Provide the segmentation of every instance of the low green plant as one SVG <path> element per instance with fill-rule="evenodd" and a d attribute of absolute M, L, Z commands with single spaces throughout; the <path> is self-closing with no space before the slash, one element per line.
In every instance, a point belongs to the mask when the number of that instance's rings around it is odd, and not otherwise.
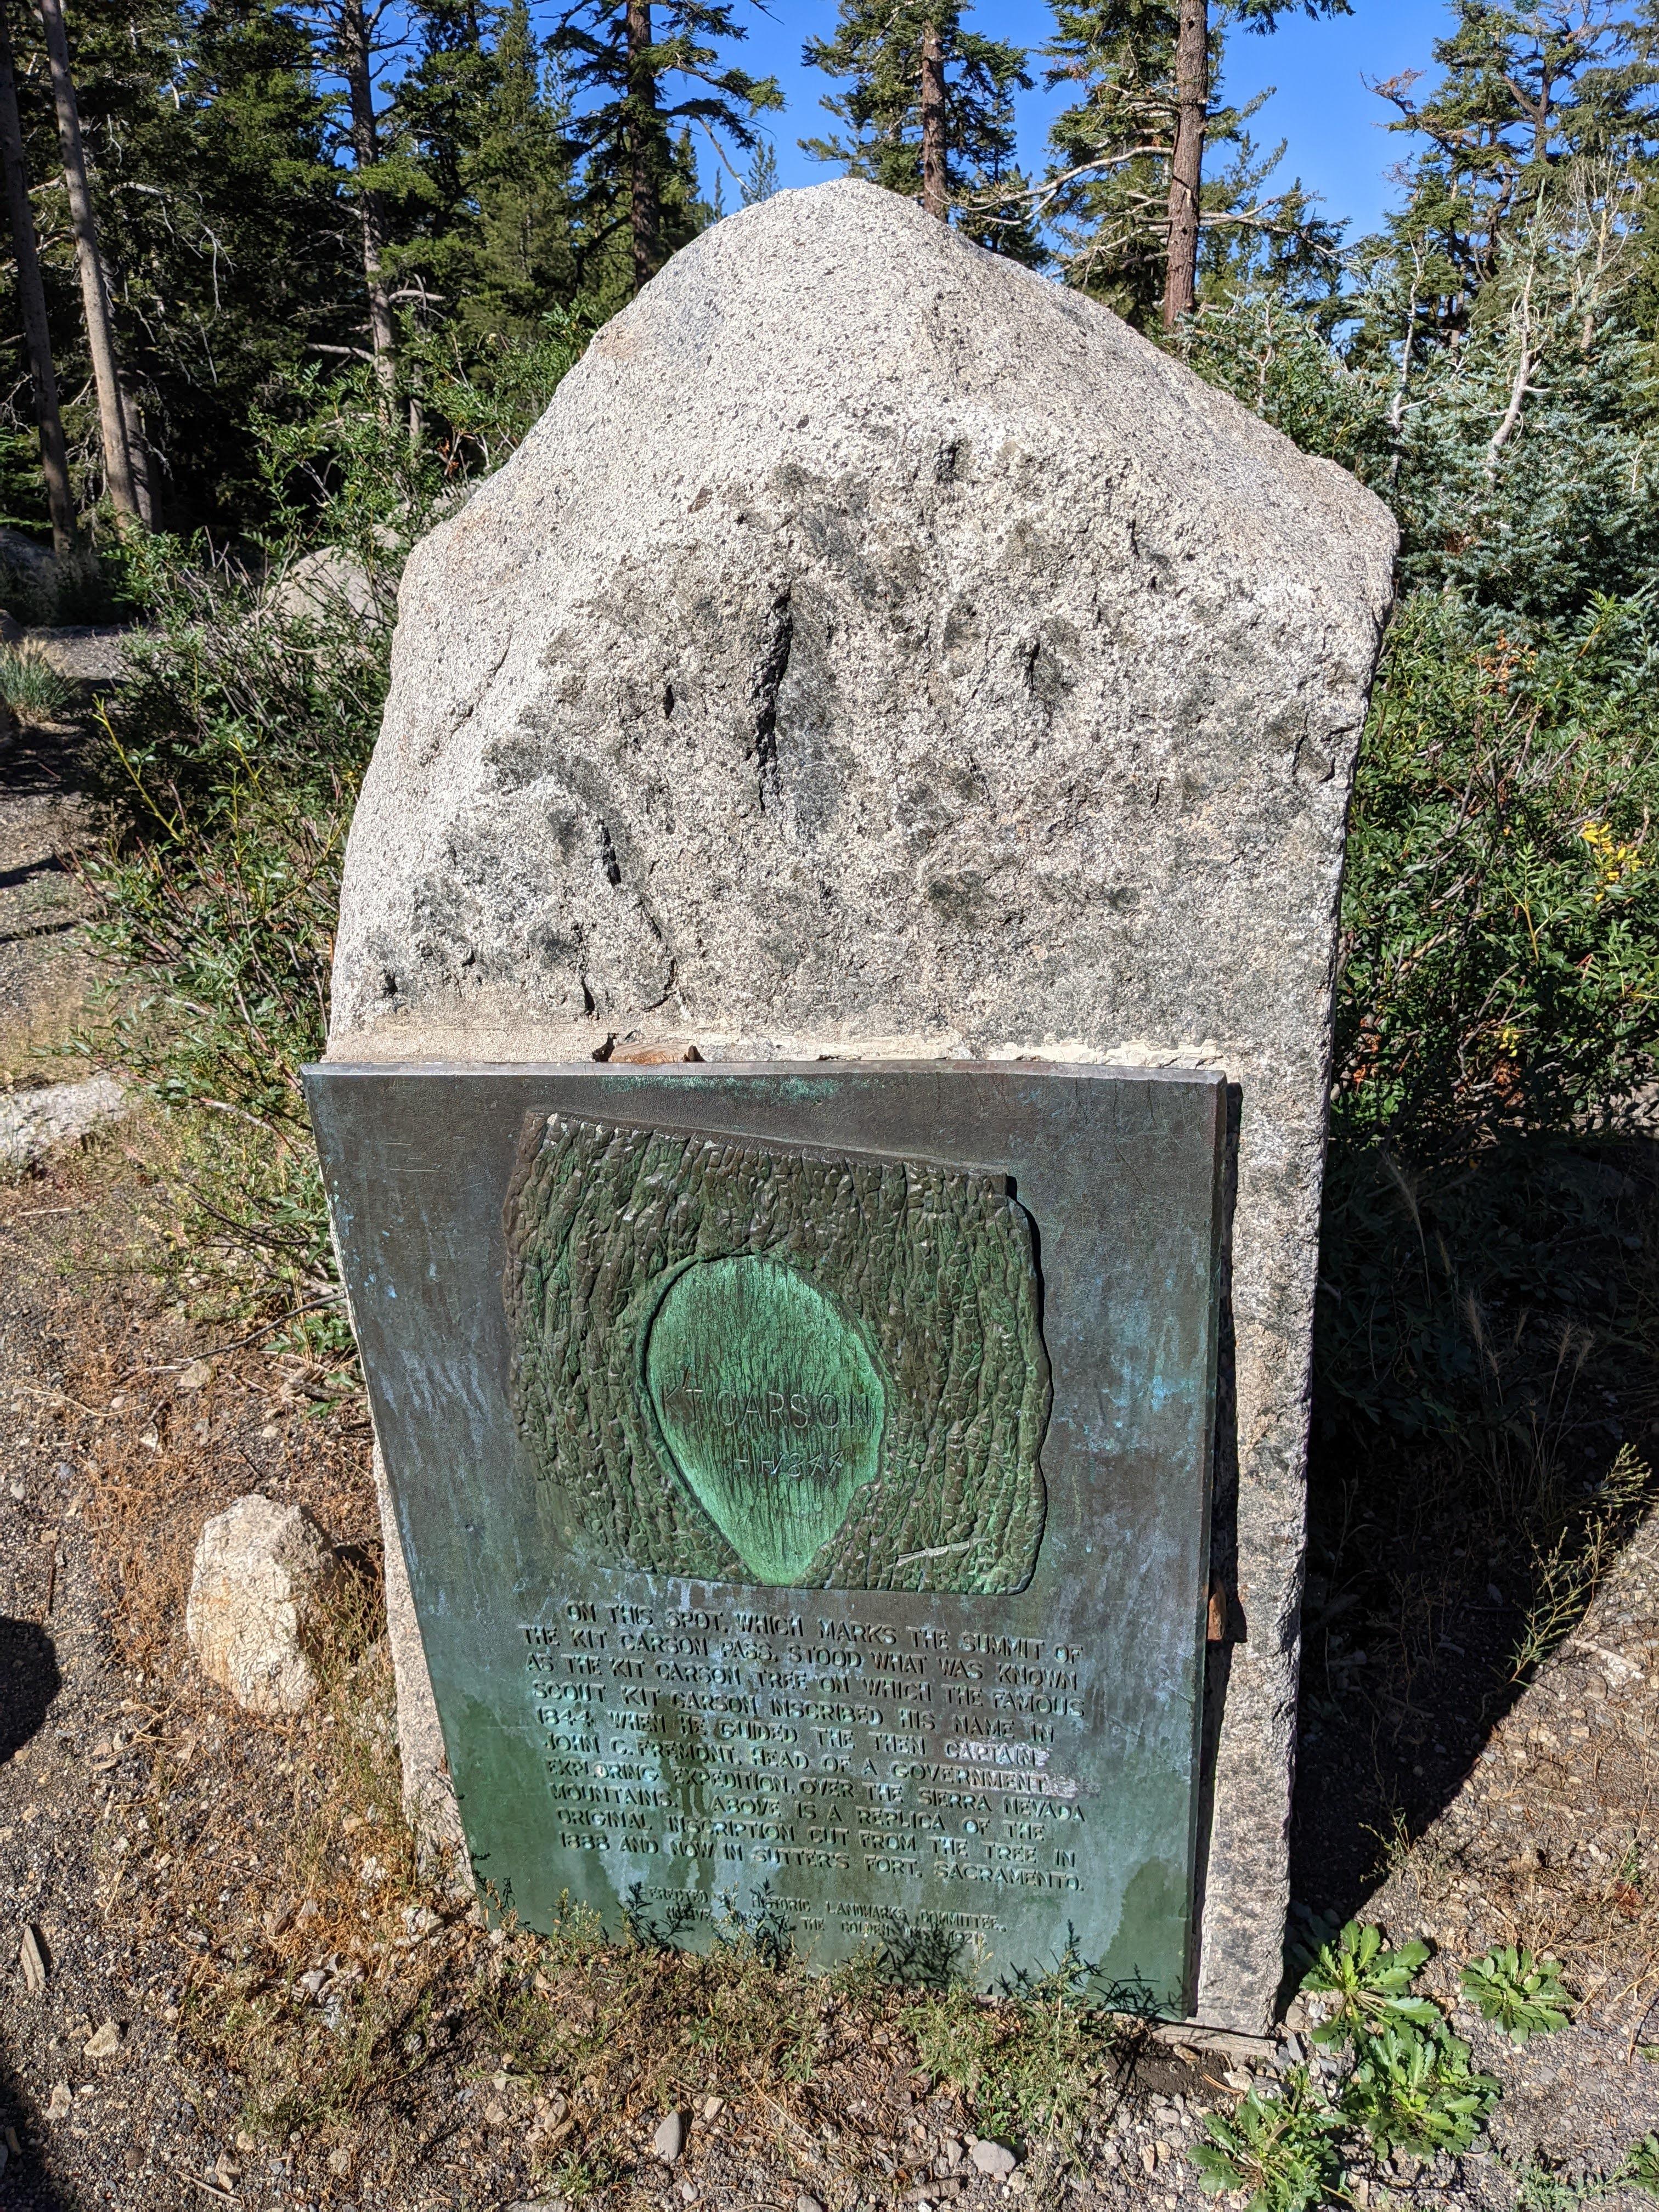
<path fill-rule="evenodd" d="M 1462 1991 L 1486 2019 L 1501 2027 L 1516 2046 L 1523 2045 L 1532 2035 L 1551 2033 L 1570 2024 L 1572 2000 L 1560 1980 L 1559 1964 L 1547 1954 L 1536 1957 L 1524 1947 L 1507 1946 L 1491 1950 L 1463 1968 L 1461 1978 Z"/>
<path fill-rule="evenodd" d="M 911 2001 L 900 2014 L 900 2026 L 915 2044 L 920 2068 L 954 2088 L 971 2109 L 980 2134 L 998 2140 L 1021 2142 L 1037 2133 L 1067 2136 L 1087 2105 L 1094 2085 L 1119 2057 L 1123 2033 L 1119 2014 L 1103 2002 L 1090 1971 L 1068 1954 L 1053 1972 L 1028 1978 L 1010 2000 L 997 2003 L 981 1997 L 958 1981 L 940 1994 Z"/>
<path fill-rule="evenodd" d="M 1381 1929 L 1349 1920 L 1334 1937 L 1320 1944 L 1310 1958 L 1300 1985 L 1304 1993 L 1334 1999 L 1322 2022 L 1312 2030 L 1312 2040 L 1324 2046 L 1338 2046 L 1360 2034 L 1377 2032 L 1401 2022 L 1432 2031 L 1442 2024 L 1442 2014 L 1431 2001 L 1413 1995 L 1414 1978 L 1431 1955 L 1427 1946 L 1417 1940 L 1392 1949 L 1385 1948 Z"/>
<path fill-rule="evenodd" d="M 1419 2159 L 1469 2149 L 1502 2093 L 1497 2078 L 1470 2067 L 1470 2046 L 1452 2034 L 1442 2008 L 1414 1992 L 1415 1978 L 1430 1956 L 1428 1947 L 1417 1940 L 1391 1948 L 1376 1925 L 1351 1921 L 1305 1952 L 1301 1992 L 1333 2002 L 1328 2015 L 1312 2033 L 1316 2042 L 1346 2052 L 1349 2064 L 1332 2091 L 1298 2068 L 1279 2096 L 1250 2091 L 1229 2116 L 1213 2116 L 1206 2123 L 1209 2140 L 1189 2153 L 1206 2191 L 1249 2190 L 1252 2212 L 1292 2212 L 1325 2200 L 1334 2187 L 1345 2136 L 1358 2136 L 1377 2157 L 1398 2151 Z"/>
<path fill-rule="evenodd" d="M 63 720 L 74 697 L 75 685 L 63 675 L 38 644 L 27 640 L 16 646 L 0 646 L 0 697 L 16 720 L 33 726 Z"/>
<path fill-rule="evenodd" d="M 1294 2069 L 1277 2092 L 1247 2094 L 1230 2114 L 1211 2113 L 1205 2119 L 1207 2139 L 1189 2153 L 1205 2193 L 1249 2192 L 1247 2212 L 1302 2212 L 1326 2202 L 1342 2183 L 1342 2162 L 1337 2138 L 1343 2119 L 1303 2068 Z"/>
<path fill-rule="evenodd" d="M 1659 2198 L 1659 2135 L 1650 2134 L 1628 2151 L 1611 2169 L 1594 2171 L 1572 2182 L 1534 2158 L 1516 2177 L 1516 2212 L 1573 2212 L 1615 2191 L 1633 2190 Z"/>
<path fill-rule="evenodd" d="M 1442 2021 L 1439 2033 L 1424 2034 L 1410 2025 L 1357 2038 L 1355 2065 L 1340 2099 L 1343 2114 L 1363 2128 L 1378 2154 L 1400 2150 L 1425 2160 L 1443 2151 L 1457 2154 L 1469 2148 L 1502 2092 L 1495 2077 L 1470 2069 L 1470 2046 L 1445 2031 Z"/>

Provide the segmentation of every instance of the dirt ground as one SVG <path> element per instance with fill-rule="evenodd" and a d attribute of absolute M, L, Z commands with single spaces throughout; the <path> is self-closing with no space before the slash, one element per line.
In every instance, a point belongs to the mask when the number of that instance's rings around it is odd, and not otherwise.
<path fill-rule="evenodd" d="M 448 1869 L 421 1863 L 401 1820 L 363 1405 L 349 1366 L 200 1318 L 166 1175 L 168 1134 L 138 1118 L 0 1183 L 0 2203 L 29 2212 L 228 2203 L 348 2211 L 576 2203 L 835 2212 L 896 2203 L 982 2212 L 1015 2199 L 1182 2212 L 1205 2201 L 1185 2154 L 1208 2112 L 1312 2057 L 1300 2008 L 1271 2045 L 1212 2045 L 1053 2014 L 944 2014 L 872 1972 L 818 1981 L 740 1944 L 699 1960 L 639 1944 L 608 1948 L 579 1923 L 543 1940 L 489 1926 Z M 1374 1590 L 1333 1632 L 1325 1589 L 1322 1656 L 1306 1712 L 1300 1855 L 1304 1904 L 1363 1915 L 1436 1948 L 1424 1985 L 1455 2007 L 1459 1964 L 1495 1942 L 1553 1950 L 1579 2002 L 1573 2026 L 1518 2050 L 1462 2009 L 1454 2022 L 1504 2087 L 1489 2132 L 1465 2158 L 1353 2163 L 1343 2202 L 1551 2209 L 1585 2201 L 1659 2118 L 1659 1851 L 1652 1777 L 1659 1709 L 1659 1522 L 1644 1519 L 1566 1637 L 1522 1690 L 1458 1700 L 1460 1682 L 1498 1680 L 1526 1603 L 1475 1559 L 1436 1616 L 1437 1667 L 1360 1694 L 1388 1622 Z M 295 1720 L 253 1721 L 194 1674 L 183 1645 L 182 1601 L 203 1519 L 252 1489 L 309 1505 L 356 1562 L 319 1707 Z M 68 736 L 21 736 L 0 748 L 0 1071 L 23 1085 L 76 1072 L 32 1056 L 70 1026 L 88 981 L 64 858 L 91 830 Z M 1382 1771 L 1419 1775 L 1426 1801 L 1392 1828 L 1373 1809 Z M 1021 2162 L 1007 2180 L 978 2172 L 968 2148 L 979 2136 L 1011 2142 Z M 653 2148 L 669 2111 L 689 2126 L 672 2161 Z M 940 2063 L 941 2020 L 959 2046 Z"/>

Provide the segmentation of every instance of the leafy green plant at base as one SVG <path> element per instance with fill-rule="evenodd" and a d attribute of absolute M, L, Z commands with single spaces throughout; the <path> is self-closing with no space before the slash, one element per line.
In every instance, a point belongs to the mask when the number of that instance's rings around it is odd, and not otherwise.
<path fill-rule="evenodd" d="M 75 695 L 75 685 L 61 673 L 39 646 L 27 640 L 18 646 L 0 646 L 0 697 L 16 720 L 26 724 L 52 723 L 62 720 Z"/>
<path fill-rule="evenodd" d="M 1550 2033 L 1571 2024 L 1572 2000 L 1560 1981 L 1559 1964 L 1547 1954 L 1536 1958 L 1527 1948 L 1509 1946 L 1493 1949 L 1465 1966 L 1461 1975 L 1462 1991 L 1486 2020 L 1502 2027 L 1516 2046 L 1523 2045 L 1531 2035 Z"/>
<path fill-rule="evenodd" d="M 1650 2133 L 1628 2152 L 1610 2179 L 1614 2185 L 1633 2187 L 1659 2199 L 1659 2134 Z"/>
<path fill-rule="evenodd" d="M 1318 1946 L 1299 1984 L 1303 1993 L 1335 1998 L 1324 2021 L 1312 2031 L 1312 2040 L 1327 2046 L 1339 2045 L 1356 2036 L 1402 2022 L 1433 2031 L 1443 2025 L 1443 2014 L 1431 2001 L 1411 1994 L 1415 1977 L 1430 1956 L 1427 1946 L 1415 1940 L 1394 1949 L 1385 1949 L 1381 1929 L 1350 1920 L 1334 1938 Z"/>
<path fill-rule="evenodd" d="M 1469 2046 L 1444 2031 L 1434 2036 L 1390 2027 L 1379 2034 L 1364 2034 L 1356 2039 L 1356 2064 L 1340 2100 L 1342 2113 L 1364 2128 L 1377 2154 L 1400 2149 L 1421 2159 L 1443 2152 L 1459 2153 L 1470 2148 L 1502 2090 L 1495 2077 L 1469 2069 Z"/>
<path fill-rule="evenodd" d="M 1209 2113 L 1205 2119 L 1207 2139 L 1188 2153 L 1206 2194 L 1249 2191 L 1248 2212 L 1303 2212 L 1327 2202 L 1342 2182 L 1342 2162 L 1336 2138 L 1343 2120 L 1311 2081 L 1304 2067 L 1292 2069 L 1279 2094 L 1249 2093 L 1229 2114 Z"/>

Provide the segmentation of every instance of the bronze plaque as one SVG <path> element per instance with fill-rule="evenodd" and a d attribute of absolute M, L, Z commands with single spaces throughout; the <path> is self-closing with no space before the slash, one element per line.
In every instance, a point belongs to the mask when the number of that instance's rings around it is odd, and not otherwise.
<path fill-rule="evenodd" d="M 463 1817 L 481 1883 L 530 1924 L 547 1925 L 567 1897 L 696 1943 L 763 1914 L 824 1962 L 871 1946 L 953 1963 L 988 1983 L 1072 1953 L 1102 1996 L 1179 2014 L 1189 1995 L 1224 1093 L 1218 1078 L 1028 1067 L 814 1065 L 809 1067 L 313 1068 L 307 1076 L 332 1212 Z"/>

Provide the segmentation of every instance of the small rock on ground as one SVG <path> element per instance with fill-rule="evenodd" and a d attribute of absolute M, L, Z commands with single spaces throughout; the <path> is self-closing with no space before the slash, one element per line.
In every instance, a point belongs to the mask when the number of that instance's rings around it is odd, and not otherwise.
<path fill-rule="evenodd" d="M 669 2112 L 659 2124 L 653 2136 L 653 2149 L 655 2155 L 667 2164 L 673 2164 L 681 2154 L 685 2141 L 685 2127 L 683 2117 L 678 2112 Z"/>
<path fill-rule="evenodd" d="M 258 1493 L 248 1494 L 206 1522 L 198 1543 L 185 1620 L 191 1652 L 207 1677 L 228 1690 L 245 1709 L 262 1712 L 299 1711 L 310 1703 L 318 1686 L 310 1656 L 326 1595 L 339 1570 L 334 1549 L 316 1518 L 301 1506 L 281 1507 Z"/>
<path fill-rule="evenodd" d="M 56 1146 L 75 1140 L 98 1127 L 122 1117 L 128 1109 L 123 1086 L 109 1076 L 98 1076 L 82 1082 L 56 1085 L 11 1095 L 0 1100 L 0 1168 L 17 1169 L 27 1166 Z"/>
<path fill-rule="evenodd" d="M 993 2179 L 1006 2179 L 1017 2170 L 1019 2161 L 1014 2152 L 1004 2144 L 988 2139 L 974 2141 L 969 2148 L 970 2160 L 979 2172 Z"/>

